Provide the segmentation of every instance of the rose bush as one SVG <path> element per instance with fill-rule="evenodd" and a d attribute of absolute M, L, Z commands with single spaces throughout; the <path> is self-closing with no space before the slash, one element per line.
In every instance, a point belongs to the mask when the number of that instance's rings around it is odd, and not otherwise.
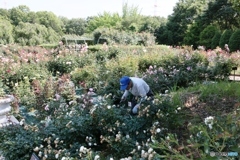
<path fill-rule="evenodd" d="M 226 81 L 231 71 L 230 66 L 239 64 L 230 57 L 214 54 L 214 50 L 210 53 L 194 51 L 190 53 L 180 49 L 172 49 L 165 46 L 147 47 L 135 46 L 125 47 L 118 46 L 117 50 L 106 50 L 84 53 L 73 52 L 71 56 L 67 51 L 59 52 L 60 61 L 56 61 L 56 55 L 50 50 L 38 51 L 39 57 L 48 57 L 35 61 L 20 61 L 24 58 L 17 52 L 6 51 L 1 54 L 1 65 L 5 67 L 0 69 L 0 75 L 5 85 L 9 87 L 9 92 L 17 94 L 20 104 L 20 112 L 15 115 L 20 122 L 20 126 L 9 126 L 1 129 L 0 151 L 8 159 L 29 159 L 33 152 L 42 159 L 122 159 L 126 158 L 139 159 L 210 159 L 210 151 L 218 152 L 239 151 L 239 112 L 240 92 L 236 91 L 238 84 Z M 130 108 L 125 104 L 120 104 L 115 100 L 123 94 L 119 90 L 119 78 L 124 75 L 143 77 L 149 84 L 154 92 L 155 100 L 142 102 L 137 116 L 131 116 L 129 112 Z M 105 60 L 99 63 L 98 54 Z M 9 75 L 5 75 L 8 68 L 12 69 Z M 28 55 L 30 51 L 23 51 Z M 70 59 L 72 64 L 67 63 Z M 6 62 L 6 58 L 11 60 Z"/>

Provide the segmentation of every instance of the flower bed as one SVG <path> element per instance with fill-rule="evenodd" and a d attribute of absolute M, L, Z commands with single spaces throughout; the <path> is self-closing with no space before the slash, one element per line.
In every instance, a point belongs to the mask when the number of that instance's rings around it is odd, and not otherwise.
<path fill-rule="evenodd" d="M 0 75 L 5 85 L 9 88 L 8 92 L 14 94 L 17 98 L 21 109 L 19 113 L 12 112 L 20 122 L 20 126 L 10 126 L 1 130 L 0 150 L 7 159 L 29 159 L 33 152 L 42 159 L 122 159 L 126 158 L 139 159 L 171 159 L 210 159 L 210 152 L 238 152 L 239 140 L 239 112 L 240 92 L 235 89 L 239 84 L 227 81 L 232 67 L 237 64 L 234 58 L 219 54 L 214 51 L 209 52 L 197 51 L 189 52 L 182 49 L 174 49 L 163 46 L 156 46 L 149 49 L 141 46 L 130 47 L 124 46 L 109 46 L 110 50 L 83 53 L 71 52 L 64 50 L 56 55 L 51 50 L 38 51 L 39 56 L 43 59 L 35 58 L 35 60 L 27 56 L 23 57 L 19 52 L 8 49 L 2 54 L 1 61 Z M 138 116 L 132 116 L 128 113 L 129 108 L 123 104 L 119 104 L 117 100 L 122 94 L 119 90 L 119 78 L 124 75 L 143 77 L 154 91 L 155 100 L 142 102 Z M 6 58 L 10 63 L 5 63 Z"/>

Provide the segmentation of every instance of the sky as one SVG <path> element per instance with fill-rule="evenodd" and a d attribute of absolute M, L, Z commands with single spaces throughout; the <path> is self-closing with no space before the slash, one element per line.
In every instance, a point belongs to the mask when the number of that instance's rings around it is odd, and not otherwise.
<path fill-rule="evenodd" d="M 78 18 L 86 18 L 92 16 L 97 16 L 104 13 L 104 11 L 111 13 L 119 13 L 121 16 L 122 10 L 122 5 L 127 3 L 129 7 L 138 7 L 138 11 L 143 15 L 150 16 L 159 16 L 167 18 L 167 16 L 173 13 L 173 8 L 179 0 L 0 0 L 0 8 L 9 9 L 16 7 L 20 5 L 26 5 L 30 10 L 35 12 L 40 11 L 49 11 L 53 12 L 57 16 L 61 16 L 69 18 L 67 19 Z"/>

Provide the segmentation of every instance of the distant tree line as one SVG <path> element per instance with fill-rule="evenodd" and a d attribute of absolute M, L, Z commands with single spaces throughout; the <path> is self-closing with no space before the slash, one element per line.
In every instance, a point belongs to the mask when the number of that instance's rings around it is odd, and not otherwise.
<path fill-rule="evenodd" d="M 93 38 L 95 43 L 99 43 L 99 39 L 104 38 L 109 43 L 140 44 L 138 43 L 146 45 L 153 41 L 158 44 L 163 44 L 175 46 L 184 45 L 192 45 L 195 49 L 198 45 L 202 45 L 209 49 L 213 49 L 218 46 L 222 47 L 227 43 L 232 51 L 240 49 L 240 45 L 236 38 L 239 38 L 240 18 L 240 9 L 238 0 L 203 0 L 199 1 L 193 0 L 180 0 L 176 4 L 171 15 L 167 18 L 155 16 L 143 16 L 139 11 L 138 7 L 130 6 L 126 3 L 122 9 L 122 14 L 105 12 L 96 16 L 84 18 L 77 18 L 69 19 L 65 17 L 58 17 L 51 12 L 44 11 L 32 12 L 27 6 L 23 5 L 7 10 L 8 9 L 0 9 L 0 38 L 0 44 L 17 43 L 24 45 L 35 45 L 53 43 L 58 42 L 62 36 L 68 34 L 91 37 Z"/>
<path fill-rule="evenodd" d="M 155 32 L 155 36 L 157 37 L 156 42 L 160 44 L 175 45 L 191 45 L 195 48 L 199 45 L 205 46 L 206 49 L 214 49 L 218 46 L 222 48 L 224 47 L 224 44 L 229 44 L 231 50 L 234 51 L 240 49 L 240 42 L 236 42 L 236 38 L 240 36 L 239 34 L 240 22 L 240 12 L 239 1 L 233 0 L 203 0 L 199 1 L 193 0 L 179 0 L 173 10 L 173 14 L 168 17 L 168 21 L 166 25 L 159 27 Z"/>

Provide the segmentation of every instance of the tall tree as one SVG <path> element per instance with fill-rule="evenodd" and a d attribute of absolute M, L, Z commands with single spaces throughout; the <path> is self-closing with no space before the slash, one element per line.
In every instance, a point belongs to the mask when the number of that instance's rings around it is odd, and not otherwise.
<path fill-rule="evenodd" d="M 45 11 L 38 11 L 40 12 L 36 12 L 40 25 L 41 24 L 47 27 L 47 28 L 50 27 L 56 32 L 59 34 L 62 34 L 62 28 L 63 24 L 62 22 L 54 13 Z"/>
<path fill-rule="evenodd" d="M 238 11 L 239 14 L 240 10 L 240 5 L 239 0 L 229 0 L 229 3 L 230 1 L 233 5 L 233 8 L 237 11 Z"/>
<path fill-rule="evenodd" d="M 0 8 L 0 16 L 2 16 L 2 18 L 7 19 L 9 19 L 10 18 L 10 14 L 7 9 Z"/>
<path fill-rule="evenodd" d="M 199 40 L 200 45 L 206 46 L 204 47 L 207 49 L 211 49 L 211 44 L 213 36 L 214 37 L 216 30 L 217 30 L 215 26 L 210 25 L 206 27 L 200 34 L 200 42 Z"/>
<path fill-rule="evenodd" d="M 211 45 L 211 49 L 215 49 L 215 48 L 219 47 L 219 43 L 221 36 L 221 34 L 219 30 L 217 30 L 216 29 L 215 34 L 212 39 Z"/>
<path fill-rule="evenodd" d="M 27 14 L 27 22 L 35 24 L 33 23 L 37 23 L 40 24 L 38 17 L 38 16 L 35 12 L 31 11 Z"/>
<path fill-rule="evenodd" d="M 240 40 L 239 42 L 240 36 L 240 29 L 239 29 L 235 30 L 235 31 L 231 36 L 229 40 L 229 47 L 231 52 L 238 51 L 240 50 Z"/>
<path fill-rule="evenodd" d="M 11 23 L 9 22 L 11 21 L 6 20 L 4 16 L 4 18 L 0 16 L 0 29 L 1 27 L 0 32 L 0 44 L 6 44 L 13 43 L 14 41 L 12 34 L 13 30 L 13 27 Z"/>
<path fill-rule="evenodd" d="M 20 22 L 19 25 L 16 26 L 14 30 L 15 36 L 15 42 L 20 44 L 23 45 L 28 45 L 32 46 L 33 45 L 37 45 L 45 43 L 56 43 L 58 42 L 60 38 L 54 30 L 50 27 L 48 28 L 43 25 L 37 24 L 26 23 Z"/>
<path fill-rule="evenodd" d="M 229 42 L 229 40 L 232 34 L 232 30 L 226 29 L 228 30 L 225 30 L 222 34 L 220 39 L 219 46 L 222 48 L 224 48 L 225 44 L 228 44 Z"/>
<path fill-rule="evenodd" d="M 21 22 L 27 22 L 27 16 L 30 11 L 30 10 L 27 6 L 23 5 L 21 5 L 15 8 L 10 9 L 10 19 L 12 20 L 12 24 L 17 25 Z"/>
<path fill-rule="evenodd" d="M 179 45 L 183 44 L 183 41 L 186 34 L 189 29 L 189 28 L 195 21 L 196 17 L 200 16 L 206 7 L 206 2 L 210 1 L 208 0 L 199 1 L 191 0 L 180 0 L 176 5 L 173 10 L 174 11 L 173 14 L 168 17 L 168 22 L 167 22 L 165 31 L 168 33 L 171 33 L 168 37 L 172 38 L 169 40 L 165 39 L 165 41 L 172 42 L 172 45 Z M 157 38 L 160 39 L 164 39 L 162 38 Z M 164 36 L 166 35 L 164 34 L 162 35 Z M 161 35 L 157 34 L 160 36 L 162 36 Z"/>
<path fill-rule="evenodd" d="M 87 21 L 87 32 L 90 33 L 97 29 L 98 28 L 114 28 L 116 27 L 118 23 L 120 23 L 122 19 L 121 18 L 118 13 L 114 13 L 112 14 L 107 12 L 103 12 L 105 13 L 98 15 L 100 16 L 90 17 Z"/>
<path fill-rule="evenodd" d="M 127 31 L 131 31 L 138 32 L 140 28 L 140 25 L 143 19 L 143 16 L 142 16 L 140 11 L 139 10 L 138 6 L 129 6 L 126 2 L 123 6 L 122 11 L 122 17 L 121 26 L 122 30 Z"/>
<path fill-rule="evenodd" d="M 66 32 L 66 27 L 69 21 L 70 20 L 66 17 L 60 16 L 58 18 L 61 20 L 62 24 L 62 30 L 64 34 L 68 34 Z"/>
<path fill-rule="evenodd" d="M 210 23 L 216 24 L 223 30 L 225 29 L 236 28 L 240 27 L 239 21 L 240 17 L 239 13 L 233 8 L 233 4 L 231 3 L 227 0 L 214 0 L 216 1 L 209 2 L 208 8 L 203 16 L 207 18 L 204 21 L 209 24 Z"/>
<path fill-rule="evenodd" d="M 147 32 L 154 33 L 158 27 L 159 28 L 161 26 L 166 25 L 167 21 L 167 19 L 163 17 L 159 17 L 153 16 L 155 17 L 149 16 L 143 16 L 143 18 L 141 19 L 143 19 L 139 32 Z"/>
<path fill-rule="evenodd" d="M 204 29 L 200 22 L 195 22 L 191 25 L 190 26 L 186 32 L 186 33 L 184 37 L 183 44 L 185 45 L 189 45 L 189 46 L 193 45 L 192 46 L 195 50 L 199 45 L 200 36 L 199 36 L 202 30 Z"/>
<path fill-rule="evenodd" d="M 73 18 L 75 19 L 70 19 L 67 23 L 65 27 L 65 33 L 69 34 L 82 35 L 85 33 L 86 28 L 87 24 L 86 20 L 85 20 L 81 18 Z"/>

